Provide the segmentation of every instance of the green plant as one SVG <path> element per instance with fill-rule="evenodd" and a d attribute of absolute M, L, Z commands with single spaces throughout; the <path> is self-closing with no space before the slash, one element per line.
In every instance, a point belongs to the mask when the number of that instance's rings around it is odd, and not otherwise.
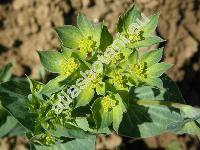
<path fill-rule="evenodd" d="M 0 100 L 0 137 L 3 137 L 9 135 L 13 136 L 11 135 L 19 136 L 23 135 L 25 131 L 24 128 L 22 128 L 19 122 L 7 111 L 2 107 L 1 102 L 1 98 Z M 22 79 L 24 78 L 19 79 L 17 78 L 13 78 L 11 73 L 12 65 L 11 63 L 7 63 L 0 71 L 0 83 L 6 82 L 12 80 L 20 80 L 22 82 L 28 82 L 25 80 Z"/>
<path fill-rule="evenodd" d="M 1 105 L 1 100 L 0 102 L 0 137 L 4 136 L 5 135 L 11 131 L 9 130 L 11 130 L 16 126 L 17 122 L 13 117 L 9 115 L 9 113 L 5 110 L 4 109 Z M 3 70 L 0 70 L 0 82 L 5 82 L 9 80 L 10 80 L 11 76 L 11 72 L 10 71 L 12 66 L 10 63 L 6 65 L 1 69 Z"/>
<path fill-rule="evenodd" d="M 159 14 L 150 16 L 148 21 L 137 27 L 130 33 L 128 29 L 134 23 L 141 18 L 141 14 L 137 8 L 133 6 L 127 12 L 120 16 L 117 26 L 117 34 L 115 38 L 109 33 L 106 26 L 101 23 L 95 25 L 88 21 L 82 13 L 78 14 L 77 21 L 78 28 L 70 25 L 55 28 L 59 38 L 61 47 L 60 51 L 38 51 L 42 65 L 50 72 L 57 74 L 57 77 L 51 80 L 46 84 L 40 82 L 29 78 L 29 83 L 17 81 L 10 81 L 0 84 L 0 99 L 3 107 L 19 121 L 26 130 L 26 134 L 30 141 L 31 148 L 42 149 L 94 149 L 95 143 L 96 135 L 101 134 L 110 135 L 112 129 L 120 135 L 124 136 L 145 138 L 161 134 L 165 132 L 173 132 L 179 134 L 187 133 L 196 135 L 200 137 L 200 131 L 199 127 L 200 119 L 200 109 L 185 104 L 184 100 L 176 85 L 164 72 L 169 69 L 172 65 L 162 62 L 163 49 L 152 50 L 144 53 L 140 52 L 139 47 L 145 47 L 165 41 L 157 36 L 151 36 L 151 33 L 155 31 L 157 25 Z"/>

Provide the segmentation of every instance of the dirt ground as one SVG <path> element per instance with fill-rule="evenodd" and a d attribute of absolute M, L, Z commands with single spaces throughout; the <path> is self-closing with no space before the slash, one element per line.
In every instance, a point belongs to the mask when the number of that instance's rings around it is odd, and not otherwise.
<path fill-rule="evenodd" d="M 14 67 L 13 70 L 13 74 L 17 76 L 24 76 L 24 74 L 30 75 L 33 78 L 38 78 L 38 71 L 40 67 L 39 59 L 35 50 L 48 49 L 54 49 L 59 47 L 53 27 L 65 24 L 76 24 L 76 16 L 79 10 L 84 12 L 88 18 L 94 22 L 96 22 L 104 20 L 108 26 L 110 31 L 114 33 L 118 16 L 127 8 L 132 4 L 135 3 L 139 6 L 146 15 L 148 15 L 158 11 L 160 12 L 160 18 L 158 27 L 156 34 L 167 40 L 165 43 L 158 45 L 158 47 L 165 47 L 165 53 L 164 60 L 175 65 L 168 73 L 171 78 L 177 82 L 182 92 L 184 97 L 188 103 L 194 106 L 200 106 L 200 21 L 200 0 L 0 0 L 0 68 L 8 62 L 12 62 Z M 196 138 L 187 135 L 179 136 L 169 133 L 156 137 L 142 140 L 136 139 L 121 138 L 115 135 L 107 137 L 102 136 L 98 137 L 96 148 L 99 149 L 112 149 L 119 144 L 121 149 L 170 149 L 170 145 L 176 144 L 182 150 L 195 150 L 200 149 L 199 144 Z M 17 145 L 12 146 L 13 149 L 21 149 L 25 148 L 23 140 L 12 137 L 8 138 L 0 139 L 0 149 L 3 144 L 5 150 L 9 149 L 9 143 L 16 141 Z M 19 144 L 23 147 L 18 148 Z"/>

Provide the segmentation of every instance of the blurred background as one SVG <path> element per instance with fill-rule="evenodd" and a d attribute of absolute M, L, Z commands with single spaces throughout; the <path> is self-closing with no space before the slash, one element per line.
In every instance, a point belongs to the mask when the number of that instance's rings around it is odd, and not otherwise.
<path fill-rule="evenodd" d="M 176 81 L 188 104 L 195 106 L 200 106 L 200 0 L 0 0 L 0 69 L 6 64 L 10 62 L 13 64 L 12 72 L 14 76 L 23 77 L 27 74 L 35 79 L 39 79 L 40 62 L 36 50 L 56 49 L 59 45 L 53 27 L 68 24 L 76 25 L 76 16 L 78 11 L 82 11 L 91 21 L 96 22 L 104 20 L 108 27 L 110 32 L 114 35 L 115 31 L 115 25 L 119 15 L 127 9 L 131 4 L 135 3 L 147 16 L 155 12 L 160 12 L 160 19 L 156 34 L 167 40 L 166 42 L 155 47 L 165 47 L 165 51 L 164 60 L 175 65 L 168 71 L 168 75 L 175 81 Z M 124 150 L 183 150 L 200 150 L 199 141 L 194 137 L 187 135 L 177 136 L 173 134 L 167 133 L 156 137 L 144 139 L 135 139 L 120 137 L 114 134 L 108 137 L 100 136 L 97 139 L 96 149 L 114 149 L 118 146 Z M 10 136 L 6 136 L 0 139 L 0 150 L 21 150 L 28 149 L 27 141 L 22 137 Z"/>

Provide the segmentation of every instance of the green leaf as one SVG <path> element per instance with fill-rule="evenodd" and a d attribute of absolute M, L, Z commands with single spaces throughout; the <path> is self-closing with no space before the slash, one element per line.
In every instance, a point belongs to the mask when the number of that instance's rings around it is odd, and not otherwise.
<path fill-rule="evenodd" d="M 152 45 L 157 44 L 166 40 L 161 39 L 160 37 L 155 36 L 153 37 L 145 37 L 145 39 L 134 43 L 127 46 L 131 47 L 129 48 L 134 48 L 147 47 Z"/>
<path fill-rule="evenodd" d="M 72 49 L 68 48 L 63 45 L 61 45 L 61 50 L 62 54 L 65 58 L 66 59 L 70 58 L 73 52 L 76 52 Z"/>
<path fill-rule="evenodd" d="M 95 148 L 95 146 L 96 136 L 91 136 L 90 138 L 84 139 L 75 139 L 65 143 L 56 143 L 55 145 L 49 146 L 44 146 L 34 145 L 36 149 L 37 150 L 94 150 Z"/>
<path fill-rule="evenodd" d="M 33 131 L 34 128 L 35 114 L 29 113 L 27 106 L 28 100 L 28 96 L 31 92 L 29 88 L 29 86 L 27 82 L 19 82 L 13 81 L 10 81 L 0 84 L 0 100 L 2 104 L 3 107 L 17 120 L 27 129 Z"/>
<path fill-rule="evenodd" d="M 125 48 L 123 48 L 120 50 L 124 57 L 127 58 L 131 55 L 131 52 L 132 54 L 135 50 L 136 52 L 136 49 L 132 49 L 124 47 Z"/>
<path fill-rule="evenodd" d="M 170 64 L 166 64 L 168 63 L 160 62 L 162 63 L 158 63 L 153 65 L 148 68 L 147 67 L 147 72 L 146 72 L 149 77 L 157 77 L 161 76 L 164 72 L 170 68 L 171 68 L 172 65 Z"/>
<path fill-rule="evenodd" d="M 179 134 L 187 133 L 192 135 L 196 135 L 198 138 L 199 139 L 200 139 L 200 135 L 199 124 L 199 120 L 199 119 L 192 122 L 186 123 L 182 128 L 181 132 Z"/>
<path fill-rule="evenodd" d="M 188 105 L 179 104 L 177 103 L 164 101 L 148 100 L 138 100 L 136 101 L 132 101 L 132 103 L 125 114 L 119 128 L 119 134 L 122 135 L 132 137 L 139 137 L 143 138 L 155 136 L 166 132 L 173 132 L 178 134 L 187 133 L 191 134 L 195 134 L 194 130 L 190 128 L 188 128 L 188 123 L 189 125 L 193 124 L 199 131 L 199 129 L 196 124 L 195 126 L 193 120 L 200 117 L 200 110 L 196 108 L 192 107 Z M 188 121 L 187 120 L 186 122 L 187 118 L 189 118 Z M 190 131 L 187 129 L 191 129 Z"/>
<path fill-rule="evenodd" d="M 9 133 L 17 124 L 17 121 L 11 116 L 7 116 L 6 121 L 4 124 L 0 126 L 0 137 L 2 137 Z"/>
<path fill-rule="evenodd" d="M 9 133 L 9 136 L 24 136 L 24 134 L 28 131 L 26 130 L 25 129 L 21 124 L 20 126 L 20 123 L 15 120 L 17 123 L 17 125 L 12 129 L 11 130 Z"/>
<path fill-rule="evenodd" d="M 100 45 L 99 49 L 100 47 L 100 50 L 105 50 L 108 46 L 112 44 L 113 40 L 113 37 L 112 36 L 109 32 L 106 26 L 103 26 L 101 36 Z"/>
<path fill-rule="evenodd" d="M 164 89 L 166 90 L 165 95 L 163 95 L 165 99 L 166 100 L 168 101 L 173 100 L 173 102 L 182 103 L 183 103 L 184 105 L 185 101 L 176 83 L 165 74 L 164 73 L 161 77 L 161 81 L 162 79 Z"/>
<path fill-rule="evenodd" d="M 121 108 L 118 104 L 115 108 L 114 106 L 112 113 L 113 111 L 113 127 L 116 132 L 118 132 L 118 129 L 121 122 L 122 121 L 123 113 L 122 106 Z"/>
<path fill-rule="evenodd" d="M 38 51 L 38 52 L 40 59 L 40 60 L 42 64 L 49 72 L 58 73 L 59 73 L 61 68 L 60 65 L 61 61 L 65 59 L 64 58 L 61 53 L 60 53 L 56 51 Z"/>
<path fill-rule="evenodd" d="M 155 14 L 149 17 L 149 22 L 148 22 L 144 25 L 142 26 L 141 30 L 144 31 L 144 36 L 148 36 L 149 35 L 153 32 L 154 32 L 157 26 L 159 17 L 159 13 L 158 13 L 156 14 Z"/>
<path fill-rule="evenodd" d="M 133 52 L 132 52 L 128 59 L 130 65 L 131 64 L 137 64 L 138 60 L 138 51 L 136 50 Z"/>
<path fill-rule="evenodd" d="M 137 7 L 133 5 L 133 6 L 128 9 L 125 13 L 120 16 L 117 24 L 117 31 L 120 32 L 126 31 L 131 24 L 136 22 L 136 19 L 139 18 L 140 18 L 140 13 Z"/>
<path fill-rule="evenodd" d="M 76 103 L 77 101 L 76 106 L 77 107 L 84 106 L 88 104 L 92 99 L 94 97 L 94 93 L 95 93 L 94 89 L 88 86 L 89 87 L 84 88 L 86 89 L 81 90 L 81 91 L 77 98 L 76 99 Z"/>
<path fill-rule="evenodd" d="M 104 134 L 108 135 L 112 133 L 111 132 L 108 127 L 99 129 L 91 128 L 90 127 L 87 119 L 83 117 L 78 117 L 77 116 L 76 121 L 77 126 L 85 131 L 91 132 L 93 134 Z"/>
<path fill-rule="evenodd" d="M 105 93 L 105 83 L 103 81 L 101 85 L 97 85 L 96 87 L 96 91 L 98 95 L 104 95 Z"/>
<path fill-rule="evenodd" d="M 145 79 L 145 82 L 152 86 L 159 87 L 159 88 L 163 88 L 163 84 L 161 79 L 159 78 L 149 78 Z"/>
<path fill-rule="evenodd" d="M 60 41 L 65 47 L 70 48 L 77 48 L 79 47 L 79 43 L 80 43 L 83 37 L 79 29 L 73 26 L 69 25 L 67 25 L 60 27 L 56 27 L 55 29 L 59 37 Z"/>
<path fill-rule="evenodd" d="M 6 118 L 8 115 L 9 115 L 7 111 L 2 107 L 1 102 L 0 100 L 0 124 L 1 126 L 4 122 L 5 124 Z"/>
<path fill-rule="evenodd" d="M 162 58 L 163 52 L 163 48 L 159 48 L 161 49 L 149 51 L 142 54 L 141 58 L 141 62 L 146 63 L 147 63 L 147 66 L 150 66 L 154 64 L 159 62 Z"/>
<path fill-rule="evenodd" d="M 132 88 L 131 89 L 129 93 L 129 96 L 136 100 L 141 100 L 139 99 L 146 100 L 160 100 L 171 101 L 179 103 L 185 103 L 185 102 L 184 98 L 183 98 L 181 93 L 177 86 L 168 76 L 164 74 L 164 75 L 161 76 L 162 84 L 163 82 L 163 86 L 162 88 L 158 88 L 151 86 L 144 86 Z"/>
<path fill-rule="evenodd" d="M 99 99 L 95 100 L 95 101 L 92 106 L 92 110 L 94 119 L 97 127 L 98 129 L 101 128 L 108 127 L 110 124 L 111 126 L 111 124 L 113 120 L 113 115 L 112 110 L 108 112 L 104 112 L 102 108 L 101 101 L 100 97 Z"/>
<path fill-rule="evenodd" d="M 101 121 L 100 124 L 101 122 L 100 128 L 104 128 L 110 126 L 113 121 L 113 115 L 112 111 L 114 110 L 111 110 L 111 111 L 103 113 L 101 115 L 102 119 L 101 117 Z"/>
<path fill-rule="evenodd" d="M 92 33 L 92 39 L 97 42 L 96 45 L 98 48 L 100 46 L 101 38 L 101 36 L 103 28 L 103 24 L 101 23 L 94 25 L 94 27 Z"/>
<path fill-rule="evenodd" d="M 57 137 L 62 137 L 60 136 L 64 137 L 75 138 L 79 138 L 84 139 L 82 138 L 87 138 L 91 135 L 89 133 L 84 131 L 79 128 L 75 127 L 71 125 L 70 124 L 67 128 L 60 125 L 57 125 L 56 128 L 56 130 L 49 130 L 49 132 L 53 135 Z"/>
<path fill-rule="evenodd" d="M 62 89 L 63 89 L 63 88 L 65 85 L 65 81 L 67 77 L 65 76 L 57 76 L 57 77 L 51 80 L 44 86 L 43 87 L 40 91 L 40 94 L 50 94 L 58 91 Z"/>
<path fill-rule="evenodd" d="M 84 13 L 79 12 L 78 16 L 77 17 L 77 24 L 83 36 L 87 37 L 92 35 L 93 27 L 92 23 L 88 20 L 87 19 L 83 14 Z"/>
<path fill-rule="evenodd" d="M 39 73 L 39 77 L 44 83 L 46 80 L 46 72 L 45 68 L 41 65 L 40 64 Z"/>
<path fill-rule="evenodd" d="M 85 131 L 89 131 L 90 129 L 89 124 L 87 118 L 83 117 L 77 117 L 76 120 L 77 127 L 80 128 Z M 81 112 L 81 114 L 85 114 L 83 113 L 88 114 L 89 114 L 89 113 L 88 109 L 86 113 L 85 112 L 81 110 L 77 110 Z M 83 106 L 82 108 L 84 108 Z"/>
<path fill-rule="evenodd" d="M 9 133 L 17 124 L 16 118 L 15 120 L 14 117 L 10 116 L 9 113 L 6 112 L 6 109 L 5 111 L 1 105 L 0 106 L 0 137 L 2 137 Z"/>
<path fill-rule="evenodd" d="M 0 82 L 5 82 L 10 80 L 11 76 L 11 72 L 12 64 L 10 63 L 6 64 L 0 71 Z"/>

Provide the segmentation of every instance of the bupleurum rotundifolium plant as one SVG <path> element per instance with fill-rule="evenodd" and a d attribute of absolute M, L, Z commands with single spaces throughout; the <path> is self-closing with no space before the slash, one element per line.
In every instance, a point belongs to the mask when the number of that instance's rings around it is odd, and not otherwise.
<path fill-rule="evenodd" d="M 26 134 L 29 139 L 31 144 L 31 148 L 42 149 L 76 149 L 83 150 L 94 149 L 95 143 L 96 135 L 101 134 L 109 135 L 113 131 L 123 136 L 144 138 L 154 136 L 166 132 L 173 132 L 179 134 L 187 133 L 189 134 L 200 135 L 199 125 L 200 121 L 200 110 L 185 104 L 185 102 L 175 83 L 164 74 L 172 65 L 164 62 L 162 62 L 163 48 L 142 52 L 140 48 L 147 47 L 165 41 L 159 37 L 151 35 L 155 30 L 158 23 L 159 13 L 146 18 L 134 5 L 123 14 L 119 18 L 116 29 L 117 33 L 114 38 L 109 32 L 104 23 L 93 24 L 81 13 L 78 14 L 77 21 L 77 27 L 69 25 L 54 28 L 58 35 L 61 47 L 59 51 L 38 51 L 42 65 L 50 72 L 57 74 L 57 77 L 45 84 L 29 78 L 30 91 L 26 82 L 13 81 L 5 82 L 0 85 L 0 97 L 2 106 L 12 114 L 23 126 L 27 130 Z"/>

